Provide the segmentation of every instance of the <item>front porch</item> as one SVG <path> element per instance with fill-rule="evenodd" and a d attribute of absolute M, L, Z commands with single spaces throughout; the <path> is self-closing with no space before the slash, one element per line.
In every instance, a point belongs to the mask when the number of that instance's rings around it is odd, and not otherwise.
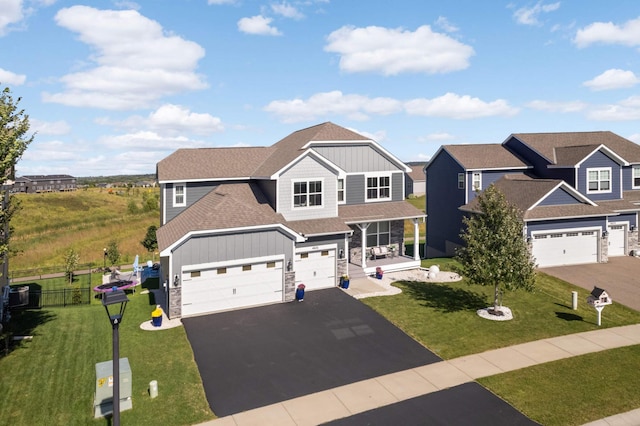
<path fill-rule="evenodd" d="M 421 264 L 421 259 L 416 260 L 412 256 L 402 255 L 395 256 L 389 256 L 373 259 L 368 259 L 364 268 L 359 263 L 360 259 L 352 259 L 348 264 L 348 273 L 351 279 L 358 278 L 362 278 L 375 275 L 377 267 L 381 267 L 384 273 L 403 270 L 407 270 L 419 268 Z"/>

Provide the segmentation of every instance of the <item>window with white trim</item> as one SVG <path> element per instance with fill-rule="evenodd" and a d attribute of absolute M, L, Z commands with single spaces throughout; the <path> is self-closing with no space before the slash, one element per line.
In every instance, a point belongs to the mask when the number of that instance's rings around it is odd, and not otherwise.
<path fill-rule="evenodd" d="M 587 193 L 607 193 L 611 192 L 611 168 L 601 168 L 595 169 L 589 168 L 591 169 L 587 169 Z"/>
<path fill-rule="evenodd" d="M 366 178 L 366 200 L 387 200 L 391 198 L 391 192 L 390 183 L 391 179 L 390 176 L 370 176 Z"/>
<path fill-rule="evenodd" d="M 464 189 L 465 187 L 465 174 L 463 173 L 458 173 L 458 189 Z"/>
<path fill-rule="evenodd" d="M 375 222 L 370 224 L 366 231 L 367 235 L 366 239 L 367 243 L 367 247 L 372 247 L 385 246 L 390 243 L 390 222 L 386 221 L 387 222 Z"/>
<path fill-rule="evenodd" d="M 314 181 L 297 181 L 293 183 L 293 204 L 294 208 L 300 208 L 318 206 L 322 206 L 322 180 L 316 180 Z"/>
<path fill-rule="evenodd" d="M 345 179 L 338 179 L 337 184 L 337 200 L 339 204 L 343 204 L 346 202 L 345 197 Z"/>
<path fill-rule="evenodd" d="M 474 191 L 478 191 L 481 190 L 482 186 L 482 180 L 481 178 L 482 176 L 480 172 L 474 172 L 472 176 L 472 187 Z"/>
<path fill-rule="evenodd" d="M 185 206 L 186 204 L 186 185 L 184 184 L 174 184 L 173 189 L 173 203 L 174 207 Z"/>
<path fill-rule="evenodd" d="M 640 166 L 633 166 L 632 173 L 632 187 L 635 189 L 640 188 Z"/>

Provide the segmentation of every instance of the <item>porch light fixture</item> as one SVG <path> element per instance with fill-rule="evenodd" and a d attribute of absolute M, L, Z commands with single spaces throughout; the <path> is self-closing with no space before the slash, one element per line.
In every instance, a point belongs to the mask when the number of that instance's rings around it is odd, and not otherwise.
<path fill-rule="evenodd" d="M 180 281 L 179 280 L 179 276 L 177 275 L 174 276 L 173 284 L 176 288 L 178 286 Z"/>
<path fill-rule="evenodd" d="M 344 259 L 344 251 L 341 247 L 341 249 L 339 249 L 339 257 L 340 259 Z"/>
<path fill-rule="evenodd" d="M 124 291 L 120 290 L 113 290 L 110 292 L 103 293 L 102 303 L 105 308 L 107 315 L 112 326 L 113 367 L 112 368 L 113 373 L 112 422 L 113 426 L 120 426 L 120 384 L 119 339 L 119 326 L 122 321 L 126 305 L 129 300 Z"/>
<path fill-rule="evenodd" d="M 292 271 L 292 263 L 291 259 L 289 259 L 286 266 L 286 270 L 288 271 Z"/>
<path fill-rule="evenodd" d="M 630 231 L 634 231 L 636 230 L 636 226 L 635 225 L 631 225 L 630 227 Z"/>
<path fill-rule="evenodd" d="M 607 232 L 609 231 L 605 230 L 602 233 L 602 237 L 603 239 L 607 237 L 609 233 Z"/>

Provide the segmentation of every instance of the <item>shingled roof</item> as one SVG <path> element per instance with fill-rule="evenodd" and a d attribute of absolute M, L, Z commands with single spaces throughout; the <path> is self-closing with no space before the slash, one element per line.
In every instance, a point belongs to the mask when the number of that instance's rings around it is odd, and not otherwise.
<path fill-rule="evenodd" d="M 640 146 L 629 140 L 608 131 L 597 131 L 593 132 L 572 132 L 550 133 L 517 133 L 511 135 L 532 148 L 547 159 L 550 163 L 560 165 L 574 165 L 597 147 L 603 145 L 625 160 L 630 163 L 640 163 Z"/>
<path fill-rule="evenodd" d="M 461 166 L 467 170 L 492 169 L 503 169 L 507 168 L 512 169 L 522 169 L 531 167 L 519 157 L 500 144 L 458 144 L 456 145 L 444 145 L 443 149 L 449 153 Z"/>

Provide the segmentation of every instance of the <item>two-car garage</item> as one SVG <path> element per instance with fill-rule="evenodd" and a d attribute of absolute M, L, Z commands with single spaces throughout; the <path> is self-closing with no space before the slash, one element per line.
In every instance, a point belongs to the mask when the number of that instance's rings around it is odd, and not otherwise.
<path fill-rule="evenodd" d="M 181 275 L 182 291 L 182 316 L 184 317 L 280 302 L 285 301 L 284 288 L 284 273 L 287 266 L 283 256 L 271 258 L 259 258 L 236 260 L 232 262 L 183 266 Z M 336 286 L 336 251 L 334 246 L 330 248 L 308 249 L 297 251 L 295 255 L 295 285 L 303 283 L 308 291 Z"/>

